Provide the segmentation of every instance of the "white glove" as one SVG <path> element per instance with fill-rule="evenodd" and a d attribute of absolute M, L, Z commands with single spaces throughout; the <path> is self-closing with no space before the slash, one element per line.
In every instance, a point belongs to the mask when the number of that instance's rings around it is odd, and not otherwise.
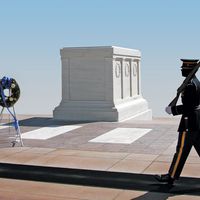
<path fill-rule="evenodd" d="M 165 109 L 166 113 L 170 114 L 168 115 L 172 114 L 172 111 L 171 106 L 167 106 Z"/>

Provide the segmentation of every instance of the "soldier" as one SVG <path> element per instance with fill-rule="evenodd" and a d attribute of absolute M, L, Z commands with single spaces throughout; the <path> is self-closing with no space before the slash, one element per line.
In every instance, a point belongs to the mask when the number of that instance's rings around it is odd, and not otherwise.
<path fill-rule="evenodd" d="M 170 106 L 166 107 L 165 111 L 169 114 L 176 115 L 182 115 L 178 130 L 179 134 L 178 141 L 176 149 L 176 153 L 174 155 L 171 165 L 167 174 L 157 175 L 155 177 L 158 181 L 164 183 L 173 184 L 175 180 L 179 178 L 187 158 L 193 145 L 199 156 L 200 156 L 200 83 L 198 79 L 197 79 L 195 75 L 187 85 L 182 93 L 181 92 L 182 105 L 174 106 Z M 181 71 L 183 77 L 187 77 L 192 70 L 197 64 L 198 60 L 191 60 L 181 59 L 183 62 Z"/>

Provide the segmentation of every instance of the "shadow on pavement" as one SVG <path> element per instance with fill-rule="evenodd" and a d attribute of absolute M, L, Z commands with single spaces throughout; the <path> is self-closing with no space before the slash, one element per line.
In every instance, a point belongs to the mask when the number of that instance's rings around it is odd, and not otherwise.
<path fill-rule="evenodd" d="M 22 126 L 39 127 L 43 127 L 51 125 L 69 125 L 78 124 L 82 123 L 83 125 L 83 122 L 77 122 L 79 121 L 74 122 L 70 121 L 56 120 L 52 119 L 54 118 L 48 117 L 31 117 L 33 118 L 24 119 L 19 121 L 19 125 Z M 10 125 L 8 124 L 10 123 L 6 124 L 4 125 Z M 88 123 L 90 122 L 86 122 L 84 123 Z"/>
<path fill-rule="evenodd" d="M 67 168 L 51 167 L 37 166 L 16 164 L 0 163 L 0 177 L 5 178 L 9 178 L 18 179 L 39 181 L 48 182 L 54 182 L 58 183 L 78 185 L 100 187 L 122 189 L 129 190 L 148 191 L 143 195 L 134 199 L 140 200 L 149 199 L 155 199 L 164 200 L 171 196 L 182 195 L 187 195 L 200 196 L 200 178 L 183 177 L 178 180 L 173 187 L 166 184 L 158 184 L 155 179 L 153 175 L 145 174 L 128 173 L 120 172 L 113 172 L 92 170 L 76 169 Z"/>
<path fill-rule="evenodd" d="M 146 191 L 148 192 L 136 198 L 130 200 L 166 200 L 170 197 L 182 195 L 200 196 L 200 187 L 195 184 L 193 185 L 188 185 L 187 181 L 184 183 L 180 183 L 177 185 L 176 183 L 174 186 L 170 186 L 166 184 L 157 185 L 157 188 L 156 188 L 152 190 Z M 191 178 L 187 178 L 188 180 Z M 196 180 L 197 182 L 200 180 Z"/>

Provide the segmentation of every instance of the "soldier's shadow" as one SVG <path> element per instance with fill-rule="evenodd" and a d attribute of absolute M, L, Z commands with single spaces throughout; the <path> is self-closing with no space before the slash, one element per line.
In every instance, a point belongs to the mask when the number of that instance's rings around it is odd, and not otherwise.
<path fill-rule="evenodd" d="M 175 195 L 171 193 L 170 194 L 170 189 L 174 186 L 164 185 L 157 185 L 159 186 L 155 189 L 151 190 L 140 196 L 136 198 L 130 200 L 166 200 L 170 197 Z"/>
<path fill-rule="evenodd" d="M 200 194 L 200 188 L 188 188 L 187 190 L 187 186 L 181 185 L 174 186 L 170 186 L 166 184 L 159 184 L 161 185 L 157 185 L 156 189 L 153 189 L 148 191 L 144 194 L 138 197 L 131 199 L 132 200 L 166 200 L 170 197 L 175 196 L 186 195 L 199 196 Z M 154 187 L 156 186 L 155 184 Z"/>

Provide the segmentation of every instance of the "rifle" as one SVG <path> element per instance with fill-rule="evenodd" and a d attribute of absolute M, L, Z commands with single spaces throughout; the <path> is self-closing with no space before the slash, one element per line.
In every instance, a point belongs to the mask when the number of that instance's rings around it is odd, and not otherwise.
<path fill-rule="evenodd" d="M 200 62 L 197 63 L 197 64 L 190 73 L 185 79 L 181 85 L 177 90 L 177 92 L 176 97 L 172 100 L 168 106 L 175 106 L 181 93 L 185 88 L 190 81 L 198 70 L 198 69 L 200 66 Z"/>

